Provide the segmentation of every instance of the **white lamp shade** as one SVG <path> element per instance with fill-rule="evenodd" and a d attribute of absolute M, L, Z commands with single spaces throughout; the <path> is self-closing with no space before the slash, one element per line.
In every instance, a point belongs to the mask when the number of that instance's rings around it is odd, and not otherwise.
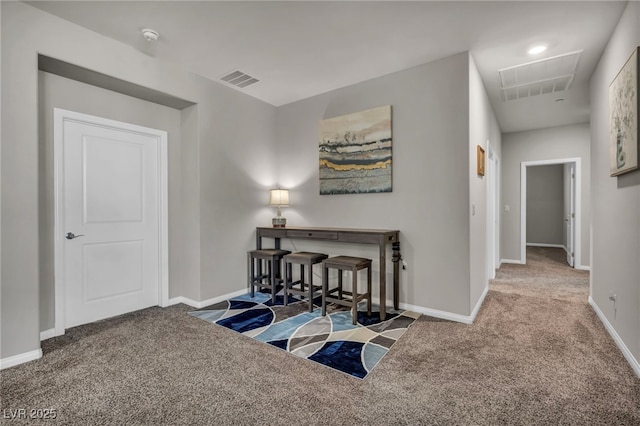
<path fill-rule="evenodd" d="M 270 192 L 270 196 L 269 205 L 273 206 L 288 207 L 289 205 L 289 189 L 271 189 Z"/>

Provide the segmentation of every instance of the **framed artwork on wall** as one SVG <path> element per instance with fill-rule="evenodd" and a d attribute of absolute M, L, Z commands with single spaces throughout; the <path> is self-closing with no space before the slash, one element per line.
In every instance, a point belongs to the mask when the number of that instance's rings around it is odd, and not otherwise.
<path fill-rule="evenodd" d="M 392 192 L 392 149 L 391 106 L 388 105 L 359 112 L 322 120 L 319 124 L 319 183 L 321 195 L 334 194 L 369 193 Z"/>
<path fill-rule="evenodd" d="M 610 176 L 617 176 L 638 169 L 638 113 L 639 109 L 638 90 L 638 72 L 640 56 L 640 47 L 637 47 L 614 79 L 609 88 L 610 118 L 609 144 L 610 160 Z"/>
<path fill-rule="evenodd" d="M 482 176 L 486 175 L 485 174 L 485 151 L 479 144 L 477 147 L 477 175 Z"/>

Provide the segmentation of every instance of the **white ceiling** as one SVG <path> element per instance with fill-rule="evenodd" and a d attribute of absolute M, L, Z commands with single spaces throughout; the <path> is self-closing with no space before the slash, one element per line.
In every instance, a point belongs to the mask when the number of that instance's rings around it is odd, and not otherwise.
<path fill-rule="evenodd" d="M 29 4 L 139 49 L 160 59 L 179 63 L 184 68 L 215 81 L 230 71 L 239 70 L 258 78 L 260 82 L 239 90 L 276 106 L 281 105 L 469 50 L 477 65 L 503 131 L 508 132 L 589 121 L 588 81 L 627 2 L 607 1 L 496 1 L 443 2 L 423 1 L 347 1 L 339 2 L 317 1 L 252 2 L 240 1 L 110 1 L 28 1 Z M 570 90 L 505 102 L 501 99 L 498 70 L 517 65 L 578 50 L 582 51 L 575 78 Z M 144 40 L 140 31 L 144 28 L 152 28 L 160 33 L 160 39 L 153 45 Z M 549 50 L 535 57 L 527 55 L 528 48 L 535 43 L 549 44 Z"/>

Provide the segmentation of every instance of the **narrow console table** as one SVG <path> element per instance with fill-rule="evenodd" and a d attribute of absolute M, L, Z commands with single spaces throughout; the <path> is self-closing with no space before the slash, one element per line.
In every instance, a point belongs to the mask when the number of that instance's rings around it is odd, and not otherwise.
<path fill-rule="evenodd" d="M 399 306 L 399 262 L 401 258 L 400 253 L 399 230 L 337 228 L 295 227 L 275 228 L 271 227 L 256 227 L 256 249 L 262 249 L 262 238 L 270 238 L 274 239 L 275 248 L 280 249 L 281 238 L 301 239 L 336 242 L 342 243 L 371 244 L 377 245 L 379 249 L 380 314 L 381 321 L 386 319 L 386 263 L 387 245 L 392 245 L 393 278 L 393 303 L 396 310 Z"/>

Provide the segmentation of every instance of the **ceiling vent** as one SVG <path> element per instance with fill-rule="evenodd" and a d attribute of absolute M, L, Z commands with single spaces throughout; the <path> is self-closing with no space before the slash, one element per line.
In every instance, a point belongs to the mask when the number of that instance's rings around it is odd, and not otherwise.
<path fill-rule="evenodd" d="M 501 92 L 503 101 L 510 101 L 528 97 L 568 90 L 573 82 L 579 59 L 582 51 L 577 51 L 499 70 L 501 85 Z"/>
<path fill-rule="evenodd" d="M 226 74 L 220 77 L 220 79 L 228 84 L 238 87 L 243 88 L 253 84 L 259 82 L 259 80 L 252 76 L 245 73 L 237 70 Z"/>

